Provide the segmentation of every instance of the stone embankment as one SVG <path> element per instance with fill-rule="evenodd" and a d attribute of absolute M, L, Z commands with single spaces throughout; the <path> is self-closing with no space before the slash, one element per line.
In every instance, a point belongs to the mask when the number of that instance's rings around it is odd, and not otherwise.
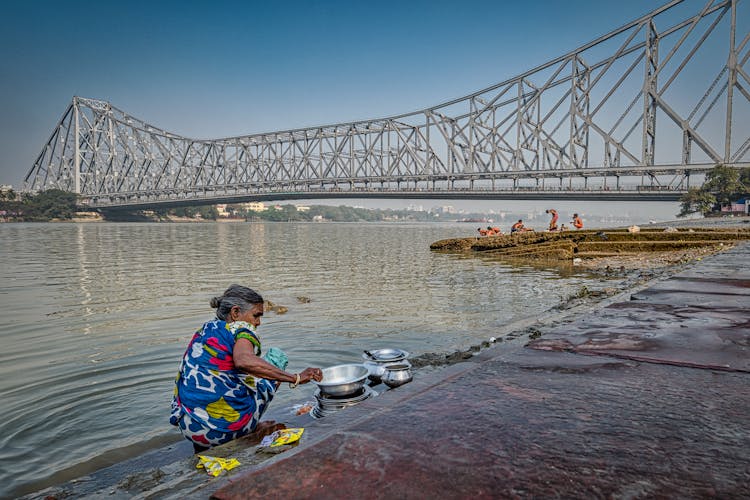
<path fill-rule="evenodd" d="M 582 260 L 606 257 L 618 257 L 641 254 L 645 252 L 674 252 L 695 249 L 724 250 L 738 241 L 750 239 L 750 228 L 725 228 L 699 227 L 675 228 L 667 228 L 639 229 L 635 232 L 625 229 L 615 229 L 550 232 L 528 232 L 505 235 L 438 240 L 429 247 L 433 250 L 454 253 L 473 253 L 501 258 L 568 261 L 578 258 Z"/>

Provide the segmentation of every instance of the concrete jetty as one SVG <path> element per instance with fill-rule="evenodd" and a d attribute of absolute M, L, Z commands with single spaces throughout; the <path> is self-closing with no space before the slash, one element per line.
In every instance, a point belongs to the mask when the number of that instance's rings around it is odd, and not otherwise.
<path fill-rule="evenodd" d="M 309 425 L 300 445 L 248 470 L 210 482 L 190 492 L 189 496 L 226 500 L 240 498 L 493 498 L 560 497 L 591 498 L 694 497 L 747 498 L 750 472 L 750 244 L 740 243 L 733 249 L 711 257 L 624 300 L 550 329 L 526 346 L 489 349 L 463 363 L 419 376 L 411 383 Z"/>

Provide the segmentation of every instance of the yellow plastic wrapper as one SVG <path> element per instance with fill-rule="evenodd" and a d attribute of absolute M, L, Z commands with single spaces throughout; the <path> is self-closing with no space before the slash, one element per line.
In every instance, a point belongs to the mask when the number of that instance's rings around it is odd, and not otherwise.
<path fill-rule="evenodd" d="M 219 475 L 224 471 L 230 470 L 240 465 L 240 463 L 237 459 L 231 458 L 228 459 L 208 456 L 198 455 L 199 461 L 195 468 L 204 468 L 207 473 L 215 477 Z"/>
<path fill-rule="evenodd" d="M 263 439 L 260 445 L 262 447 L 277 447 L 293 443 L 299 440 L 304 431 L 304 428 L 288 428 L 276 431 Z"/>

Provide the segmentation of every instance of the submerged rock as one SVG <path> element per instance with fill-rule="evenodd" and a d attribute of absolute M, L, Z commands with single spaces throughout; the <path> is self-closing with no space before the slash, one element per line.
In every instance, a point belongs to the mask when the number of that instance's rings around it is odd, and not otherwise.
<path fill-rule="evenodd" d="M 288 310 L 287 306 L 278 305 L 267 299 L 264 304 L 264 311 L 268 312 L 269 311 L 275 312 L 277 314 L 285 314 Z"/>

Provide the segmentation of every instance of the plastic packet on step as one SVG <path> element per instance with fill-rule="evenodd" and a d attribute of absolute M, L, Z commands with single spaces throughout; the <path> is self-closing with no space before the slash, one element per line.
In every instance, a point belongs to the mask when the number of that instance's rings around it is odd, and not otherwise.
<path fill-rule="evenodd" d="M 204 468 L 208 474 L 215 477 L 219 475 L 224 471 L 228 471 L 240 465 L 240 463 L 237 459 L 231 458 L 222 458 L 202 455 L 198 455 L 199 461 L 195 468 Z"/>
<path fill-rule="evenodd" d="M 260 444 L 260 448 L 273 448 L 295 443 L 300 439 L 304 431 L 304 428 L 288 428 L 284 429 L 278 430 L 269 435 L 264 437 Z"/>

